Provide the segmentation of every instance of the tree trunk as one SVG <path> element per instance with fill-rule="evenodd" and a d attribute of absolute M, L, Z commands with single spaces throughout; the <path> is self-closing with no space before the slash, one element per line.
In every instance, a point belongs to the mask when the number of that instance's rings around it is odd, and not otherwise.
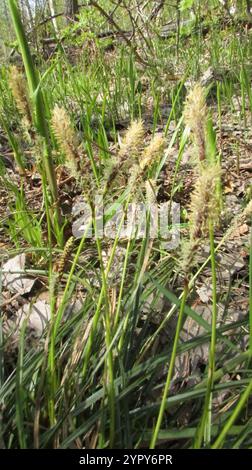
<path fill-rule="evenodd" d="M 50 13 L 52 18 L 52 22 L 56 36 L 57 37 L 59 32 L 57 22 L 55 15 L 54 1 L 53 0 L 49 0 L 49 5 Z"/>
<path fill-rule="evenodd" d="M 252 23 L 252 13 L 251 0 L 246 0 L 246 8 L 247 16 L 248 18 L 250 23 Z"/>
<path fill-rule="evenodd" d="M 79 0 L 65 0 L 65 16 L 68 22 L 77 20 L 77 15 L 79 10 L 78 1 Z"/>

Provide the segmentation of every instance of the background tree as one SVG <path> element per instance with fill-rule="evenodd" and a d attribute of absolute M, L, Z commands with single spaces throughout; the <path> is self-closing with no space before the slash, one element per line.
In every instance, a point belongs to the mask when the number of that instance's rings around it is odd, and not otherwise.
<path fill-rule="evenodd" d="M 246 0 L 246 9 L 248 18 L 251 23 L 252 21 L 252 11 L 251 0 Z"/>
<path fill-rule="evenodd" d="M 79 0 L 65 0 L 65 16 L 67 20 L 68 21 L 72 21 L 77 19 L 77 15 L 79 10 L 78 1 Z"/>
<path fill-rule="evenodd" d="M 52 23 L 55 31 L 56 36 L 58 36 L 59 31 L 58 29 L 57 20 L 55 16 L 55 7 L 54 2 L 53 0 L 49 0 L 49 8 L 52 19 Z"/>

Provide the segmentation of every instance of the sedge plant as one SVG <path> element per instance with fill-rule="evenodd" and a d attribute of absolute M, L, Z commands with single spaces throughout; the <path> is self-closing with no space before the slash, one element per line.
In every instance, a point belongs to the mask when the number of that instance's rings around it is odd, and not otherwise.
<path fill-rule="evenodd" d="M 203 237 L 209 232 L 212 259 L 213 287 L 216 293 L 216 283 L 214 255 L 213 228 L 216 221 L 219 208 L 217 193 L 217 185 L 220 175 L 220 169 L 218 163 L 214 164 L 207 161 L 207 111 L 204 91 L 197 83 L 194 88 L 189 94 L 186 102 L 184 114 L 186 123 L 191 130 L 197 154 L 197 159 L 196 170 L 198 173 L 194 191 L 191 198 L 189 221 L 190 233 L 189 240 L 183 246 L 182 266 L 184 274 L 184 287 L 181 301 L 168 371 L 157 420 L 155 424 L 150 444 L 150 448 L 155 448 L 157 442 L 165 411 L 167 410 L 167 400 L 170 390 L 175 363 L 181 329 L 183 324 L 184 312 L 189 291 L 189 286 L 190 274 L 195 261 L 195 256 L 200 246 Z M 216 336 L 215 337 L 217 315 L 216 304 L 216 295 L 213 300 L 212 338 L 211 351 L 211 372 L 209 381 L 212 385 L 212 375 L 214 371 L 214 355 Z"/>
<path fill-rule="evenodd" d="M 37 71 L 34 66 L 32 57 L 24 29 L 19 8 L 18 8 L 16 0 L 9 0 L 9 7 L 13 24 L 24 65 L 28 84 L 29 92 L 34 108 L 34 113 L 35 125 L 38 132 L 43 141 L 42 160 L 50 190 L 51 200 L 51 209 L 54 232 L 60 246 L 63 246 L 63 235 L 58 197 L 58 191 L 52 155 L 52 151 L 50 141 L 50 132 L 45 109 L 46 109 L 44 97 L 41 88 Z M 19 95 L 19 99 L 23 91 Z"/>

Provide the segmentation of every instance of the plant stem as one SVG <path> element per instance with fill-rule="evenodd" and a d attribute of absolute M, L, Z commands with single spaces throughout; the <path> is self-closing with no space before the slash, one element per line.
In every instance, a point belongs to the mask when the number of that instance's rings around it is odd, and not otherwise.
<path fill-rule="evenodd" d="M 184 310 L 188 293 L 188 285 L 187 281 L 186 281 L 181 302 L 179 314 L 176 329 L 175 337 L 172 350 L 169 368 L 164 389 L 163 395 L 159 411 L 158 419 L 157 420 L 154 431 L 151 438 L 150 449 L 154 449 L 157 441 L 164 414 L 167 407 L 167 399 L 170 389 L 171 381 L 173 373 L 176 357 L 177 348 L 181 329 L 183 321 Z"/>
<path fill-rule="evenodd" d="M 102 287 L 104 291 L 105 303 L 105 313 L 104 317 L 105 331 L 105 340 L 108 353 L 108 356 L 106 364 L 107 365 L 108 373 L 106 373 L 106 387 L 108 390 L 108 397 L 110 413 L 110 437 L 109 442 L 110 448 L 113 448 L 114 443 L 115 431 L 115 409 L 116 411 L 115 402 L 114 377 L 113 354 L 112 350 L 110 349 L 111 341 L 111 326 L 112 324 L 110 315 L 108 295 L 107 274 L 104 268 L 102 256 L 102 249 L 100 240 L 97 236 L 96 244 L 101 267 L 102 281 Z M 118 242 L 117 238 L 114 245 L 114 249 L 112 254 L 112 258 Z M 94 217 L 95 229 L 96 231 L 96 227 L 95 219 Z"/>
<path fill-rule="evenodd" d="M 15 137 L 12 132 L 11 132 L 7 123 L 3 116 L 0 116 L 0 119 L 1 125 L 4 129 L 8 137 L 9 142 L 11 147 L 12 147 L 14 157 L 18 167 L 21 176 L 25 174 L 25 166 L 22 160 L 22 158 L 18 143 Z"/>
<path fill-rule="evenodd" d="M 214 382 L 215 362 L 216 335 L 217 315 L 217 290 L 216 267 L 215 253 L 214 240 L 214 233 L 213 224 L 211 220 L 209 223 L 210 257 L 211 257 L 212 281 L 212 312 L 211 335 L 211 340 L 209 358 L 209 362 L 207 384 L 203 414 L 195 437 L 194 448 L 200 448 L 202 443 L 203 437 L 205 431 L 206 439 L 206 444 L 209 445 L 211 438 L 211 413 L 212 391 Z"/>
<path fill-rule="evenodd" d="M 250 239 L 250 250 L 249 269 L 249 349 L 251 357 L 252 357 L 252 230 L 251 228 Z"/>
<path fill-rule="evenodd" d="M 252 390 L 252 380 L 251 380 L 237 404 L 232 414 L 228 420 L 225 424 L 217 439 L 215 441 L 211 447 L 213 449 L 217 449 L 222 447 L 223 446 L 224 440 L 228 432 L 241 412 L 248 399 L 251 394 Z"/>
<path fill-rule="evenodd" d="M 49 185 L 55 212 L 54 220 L 54 224 L 56 224 L 55 233 L 59 233 L 60 219 L 60 215 L 58 207 L 58 198 L 57 183 L 53 163 L 50 145 L 50 134 L 46 116 L 45 113 L 45 105 L 44 98 L 39 85 L 40 85 L 37 73 L 34 66 L 31 54 L 23 26 L 19 9 L 17 6 L 16 0 L 9 0 L 9 7 L 19 47 L 21 52 L 27 79 L 31 98 L 34 103 L 36 116 L 35 119 L 37 128 L 44 141 L 44 150 L 42 154 L 44 167 L 46 172 L 47 178 Z"/>

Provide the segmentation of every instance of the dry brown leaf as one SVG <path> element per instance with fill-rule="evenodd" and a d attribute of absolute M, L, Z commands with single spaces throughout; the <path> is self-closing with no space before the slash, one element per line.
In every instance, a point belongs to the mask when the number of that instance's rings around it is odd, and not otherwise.
<path fill-rule="evenodd" d="M 245 223 L 241 225 L 234 229 L 230 238 L 231 239 L 237 238 L 243 235 L 244 235 L 249 232 L 249 226 Z"/>

